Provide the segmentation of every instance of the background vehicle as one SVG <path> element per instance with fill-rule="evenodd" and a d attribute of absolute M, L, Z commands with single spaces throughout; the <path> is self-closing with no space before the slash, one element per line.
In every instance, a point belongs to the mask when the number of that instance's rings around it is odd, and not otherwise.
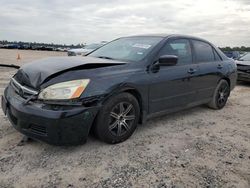
<path fill-rule="evenodd" d="M 19 47 L 19 45 L 17 44 L 6 44 L 2 46 L 2 48 L 11 49 L 18 49 Z"/>
<path fill-rule="evenodd" d="M 75 56 L 79 55 L 83 56 L 91 52 L 104 45 L 106 43 L 94 43 L 92 44 L 86 45 L 85 47 L 76 49 L 72 49 L 68 50 L 68 56 Z"/>
<path fill-rule="evenodd" d="M 224 53 L 228 58 L 237 59 L 240 57 L 240 52 L 236 51 L 224 51 Z"/>
<path fill-rule="evenodd" d="M 245 55 L 241 57 L 236 61 L 237 65 L 238 75 L 238 80 L 242 81 L 246 81 L 250 82 L 250 53 L 246 53 Z"/>
<path fill-rule="evenodd" d="M 131 136 L 139 123 L 144 123 L 147 119 L 157 116 L 203 104 L 205 104 L 214 109 L 221 109 L 225 106 L 231 90 L 235 87 L 237 75 L 236 65 L 234 60 L 228 58 L 216 47 L 207 41 L 193 37 L 178 35 L 148 35 L 144 36 L 125 37 L 113 41 L 84 57 L 73 58 L 65 57 L 44 59 L 21 67 L 6 89 L 2 98 L 2 109 L 16 129 L 29 137 L 47 142 L 51 144 L 63 145 L 68 144 L 77 144 L 85 142 L 91 128 L 98 138 L 108 143 L 120 143 Z"/>

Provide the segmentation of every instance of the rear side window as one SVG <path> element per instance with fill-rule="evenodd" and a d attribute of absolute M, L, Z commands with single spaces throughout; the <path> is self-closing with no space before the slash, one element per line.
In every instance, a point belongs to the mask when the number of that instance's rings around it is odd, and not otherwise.
<path fill-rule="evenodd" d="M 214 51 L 211 45 L 208 44 L 208 43 L 196 40 L 192 40 L 193 46 L 194 46 L 194 50 L 196 54 L 196 60 L 198 63 L 209 62 L 215 61 L 215 58 Z"/>
<path fill-rule="evenodd" d="M 189 40 L 185 39 L 175 39 L 177 40 L 172 40 L 166 43 L 166 44 L 161 50 L 159 54 L 159 56 L 166 55 L 174 55 L 178 56 L 178 65 L 191 64 L 192 62 L 192 55 L 191 48 Z"/>
<path fill-rule="evenodd" d="M 215 50 L 213 50 L 214 52 L 215 61 L 221 61 L 221 58 Z"/>

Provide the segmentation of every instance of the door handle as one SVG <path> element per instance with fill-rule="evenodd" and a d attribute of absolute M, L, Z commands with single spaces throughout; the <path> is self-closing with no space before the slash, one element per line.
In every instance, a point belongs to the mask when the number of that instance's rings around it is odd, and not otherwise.
<path fill-rule="evenodd" d="M 193 73 L 197 72 L 197 70 L 192 68 L 191 67 L 188 71 L 189 74 L 195 74 Z"/>
<path fill-rule="evenodd" d="M 224 68 L 223 67 L 223 65 L 222 64 L 218 64 L 217 68 L 220 69 Z"/>

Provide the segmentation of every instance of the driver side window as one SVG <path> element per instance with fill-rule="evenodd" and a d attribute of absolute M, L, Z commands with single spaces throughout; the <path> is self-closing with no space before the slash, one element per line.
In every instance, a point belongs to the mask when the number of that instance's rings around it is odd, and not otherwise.
<path fill-rule="evenodd" d="M 177 40 L 172 40 L 166 43 L 164 47 L 161 50 L 159 54 L 159 57 L 165 55 L 174 55 L 178 57 L 178 61 L 177 65 L 193 64 L 192 63 L 192 55 L 191 48 L 189 40 L 185 39 L 175 39 Z"/>

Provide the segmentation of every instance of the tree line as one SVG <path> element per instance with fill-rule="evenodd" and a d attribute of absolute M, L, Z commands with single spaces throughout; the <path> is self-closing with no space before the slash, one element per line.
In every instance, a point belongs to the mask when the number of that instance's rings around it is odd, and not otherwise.
<path fill-rule="evenodd" d="M 57 44 L 51 43 L 35 42 L 28 42 L 18 41 L 14 41 L 0 40 L 0 44 L 3 45 L 8 45 L 25 46 L 30 46 L 28 47 L 37 46 L 42 46 L 58 48 L 80 48 L 85 46 L 87 44 L 80 44 L 80 43 L 75 45 L 75 44 L 68 45 L 66 44 Z"/>
<path fill-rule="evenodd" d="M 57 48 L 80 48 L 85 46 L 87 44 L 80 44 L 80 43 L 75 45 L 73 44 L 70 45 L 62 44 L 47 43 L 31 42 L 14 41 L 0 40 L 0 44 L 3 45 L 12 45 L 27 46 L 32 47 L 39 46 L 43 46 Z M 246 52 L 250 52 L 250 47 L 240 46 L 242 47 L 218 47 L 223 51 L 233 51 Z"/>
<path fill-rule="evenodd" d="M 246 52 L 250 52 L 250 47 L 240 46 L 242 47 L 221 47 L 219 48 L 223 51 L 233 51 Z"/>

